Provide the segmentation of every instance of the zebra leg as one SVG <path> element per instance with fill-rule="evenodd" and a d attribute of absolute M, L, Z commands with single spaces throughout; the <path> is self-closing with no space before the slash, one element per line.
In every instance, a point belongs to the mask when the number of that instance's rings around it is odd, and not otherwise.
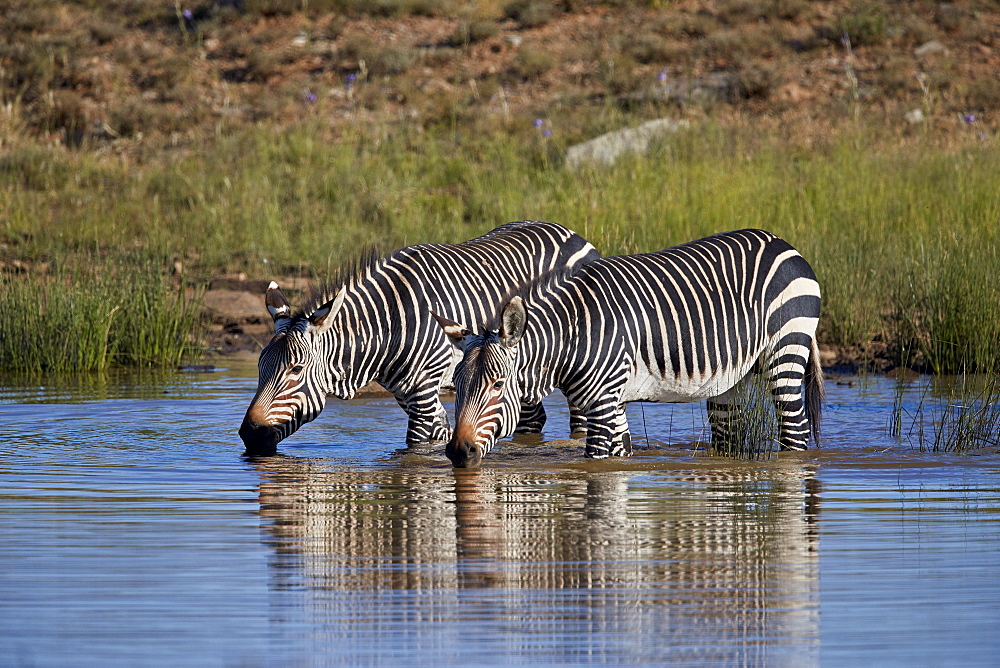
<path fill-rule="evenodd" d="M 585 413 L 571 401 L 567 401 L 570 415 L 570 438 L 577 438 L 585 437 L 587 432 L 587 419 Z"/>
<path fill-rule="evenodd" d="M 804 393 L 805 386 L 804 382 L 808 352 L 806 347 L 805 358 L 794 351 L 802 346 L 789 345 L 771 357 L 765 372 L 768 384 L 776 409 L 779 425 L 778 439 L 781 450 L 806 450 L 810 427 L 805 408 Z"/>
<path fill-rule="evenodd" d="M 542 430 L 546 421 L 546 413 L 541 403 L 531 404 L 522 402 L 520 408 L 520 414 L 518 422 L 514 432 L 520 434 L 540 433 Z"/>
<path fill-rule="evenodd" d="M 586 413 L 588 427 L 586 443 L 585 456 L 589 458 L 602 459 L 612 456 L 628 456 L 632 455 L 631 440 L 625 413 L 625 405 L 614 402 L 607 402 L 594 407 Z"/>
<path fill-rule="evenodd" d="M 706 405 L 711 431 L 711 444 L 716 451 L 725 452 L 732 450 L 737 444 L 740 416 L 743 410 L 742 405 L 733 402 L 732 392 L 730 391 L 708 400 Z"/>
<path fill-rule="evenodd" d="M 447 441 L 451 436 L 451 429 L 446 410 L 441 403 L 437 390 L 437 384 L 429 384 L 412 394 L 404 396 L 396 396 L 396 400 L 408 415 L 408 421 L 406 439 L 406 445 L 410 447 L 430 441 Z"/>
<path fill-rule="evenodd" d="M 616 414 L 615 435 L 612 444 L 611 455 L 625 457 L 632 455 L 631 439 L 626 414 L 626 406 L 623 402 L 617 405 Z"/>

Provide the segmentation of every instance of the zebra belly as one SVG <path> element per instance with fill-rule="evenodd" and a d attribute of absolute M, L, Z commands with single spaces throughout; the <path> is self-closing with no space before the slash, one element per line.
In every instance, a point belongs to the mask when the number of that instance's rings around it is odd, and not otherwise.
<path fill-rule="evenodd" d="M 682 378 L 660 375 L 656 369 L 650 369 L 643 364 L 638 364 L 630 376 L 623 389 L 621 402 L 644 401 L 667 403 L 693 402 L 717 396 L 729 390 L 744 377 L 749 370 L 750 364 L 743 368 L 720 370 L 712 374 L 690 378 Z"/>

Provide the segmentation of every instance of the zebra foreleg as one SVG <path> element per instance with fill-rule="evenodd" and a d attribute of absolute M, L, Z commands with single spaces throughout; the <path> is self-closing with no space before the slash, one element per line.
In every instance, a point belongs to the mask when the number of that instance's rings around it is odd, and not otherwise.
<path fill-rule="evenodd" d="M 588 427 L 585 454 L 587 458 L 602 459 L 612 456 L 628 456 L 632 455 L 631 440 L 626 417 L 624 404 L 613 403 L 609 402 L 593 408 L 585 414 Z"/>
<path fill-rule="evenodd" d="M 522 402 L 520 408 L 520 413 L 518 422 L 514 432 L 520 434 L 525 434 L 540 433 L 545 425 L 546 419 L 546 413 L 541 403 L 531 404 Z"/>
<path fill-rule="evenodd" d="M 406 437 L 406 445 L 410 447 L 431 441 L 448 441 L 451 437 L 451 426 L 446 411 L 441 403 L 436 387 L 403 397 L 397 396 L 396 400 L 408 415 L 408 421 Z"/>

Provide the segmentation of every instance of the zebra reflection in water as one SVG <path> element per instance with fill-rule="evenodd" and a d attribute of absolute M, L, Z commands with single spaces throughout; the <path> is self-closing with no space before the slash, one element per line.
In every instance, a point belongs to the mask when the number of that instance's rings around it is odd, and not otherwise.
<path fill-rule="evenodd" d="M 413 468 L 351 469 L 283 458 L 262 465 L 259 495 L 264 532 L 273 547 L 272 589 L 281 600 L 291 597 L 313 617 L 326 620 L 327 632 L 336 637 L 404 636 L 416 643 L 441 643 L 442 625 L 454 624 L 473 629 L 519 619 L 508 646 L 529 650 L 535 642 L 554 641 L 567 633 L 600 634 L 612 631 L 655 638 L 676 657 L 756 664 L 766 659 L 776 638 L 798 638 L 806 666 L 818 632 L 818 556 L 814 523 L 818 510 L 818 484 L 810 468 L 794 462 L 715 468 L 693 464 L 685 470 L 583 472 L 490 470 L 473 472 Z M 394 606 L 405 607 L 408 622 L 401 625 Z"/>

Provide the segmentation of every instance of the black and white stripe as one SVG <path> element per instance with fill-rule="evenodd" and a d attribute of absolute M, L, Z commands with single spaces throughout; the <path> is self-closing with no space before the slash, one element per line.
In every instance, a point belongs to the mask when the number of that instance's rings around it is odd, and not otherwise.
<path fill-rule="evenodd" d="M 265 301 L 275 324 L 275 335 L 259 357 L 259 387 L 238 432 L 251 454 L 273 454 L 277 443 L 320 414 L 328 395 L 346 399 L 373 379 L 392 393 L 409 417 L 406 440 L 409 445 L 432 440 L 447 440 L 451 434 L 448 419 L 439 397 L 440 390 L 449 385 L 458 353 L 435 320 L 436 316 L 464 322 L 484 324 L 500 299 L 513 287 L 552 271 L 578 267 L 600 256 L 593 246 L 579 235 L 556 223 L 524 221 L 505 224 L 477 239 L 453 245 L 428 244 L 405 247 L 383 258 L 373 257 L 314 299 L 311 305 L 295 315 L 276 284 L 270 286 Z M 520 431 L 539 431 L 546 420 L 540 402 L 523 407 Z"/>
<path fill-rule="evenodd" d="M 559 274 L 538 280 L 507 300 L 484 334 L 452 337 L 463 342 L 466 354 L 456 369 L 456 427 L 446 452 L 456 466 L 475 466 L 498 439 L 512 433 L 519 402 L 536 403 L 557 387 L 586 414 L 587 426 L 586 456 L 597 458 L 632 453 L 624 406 L 631 401 L 684 402 L 706 399 L 715 443 L 727 441 L 736 425 L 735 385 L 753 370 L 764 374 L 778 411 L 780 448 L 806 450 L 809 434 L 818 439 L 823 379 L 814 336 L 820 311 L 820 289 L 811 267 L 790 244 L 762 230 L 742 230 L 713 236 L 658 252 L 598 259 L 572 274 Z M 461 328 L 451 323 L 452 334 Z"/>

